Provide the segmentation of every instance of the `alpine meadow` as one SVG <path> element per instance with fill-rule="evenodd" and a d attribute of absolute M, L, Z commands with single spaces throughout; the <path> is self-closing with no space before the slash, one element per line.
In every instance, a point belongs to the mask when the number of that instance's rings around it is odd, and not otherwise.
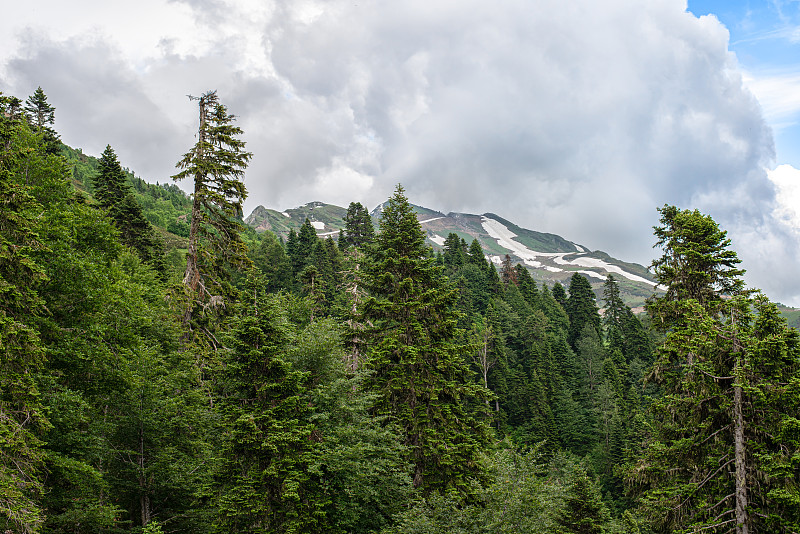
<path fill-rule="evenodd" d="M 245 218 L 245 174 L 250 160 L 268 155 L 249 153 L 237 117 L 215 90 L 190 98 L 186 114 L 198 112 L 196 136 L 176 155 L 175 183 L 152 184 L 133 174 L 109 144 L 98 158 L 64 144 L 55 126 L 56 110 L 41 87 L 25 99 L 0 93 L 0 530 L 8 534 L 180 533 L 481 534 L 491 533 L 596 534 L 797 534 L 800 530 L 800 338 L 790 312 L 744 282 L 745 271 L 727 233 L 712 217 L 692 208 L 653 205 L 655 257 L 649 269 L 587 248 L 556 235 L 526 230 L 495 214 L 440 213 L 411 203 L 402 184 L 374 211 L 356 201 L 346 208 L 315 202 L 279 213 L 260 206 Z"/>

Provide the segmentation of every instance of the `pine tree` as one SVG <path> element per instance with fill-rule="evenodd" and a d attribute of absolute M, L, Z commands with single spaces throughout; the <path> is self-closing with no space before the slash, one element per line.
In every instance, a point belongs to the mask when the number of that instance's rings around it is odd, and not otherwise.
<path fill-rule="evenodd" d="M 247 265 L 246 247 L 240 236 L 243 226 L 239 220 L 242 213 L 242 203 L 247 195 L 243 180 L 244 172 L 252 154 L 244 150 L 245 142 L 237 138 L 243 131 L 234 125 L 235 116 L 229 114 L 226 107 L 219 102 L 216 91 L 211 91 L 198 98 L 199 108 L 198 141 L 190 151 L 175 165 L 182 170 L 172 178 L 176 180 L 188 178 L 194 179 L 194 190 L 186 268 L 183 283 L 190 293 L 202 303 L 211 301 L 212 297 L 221 298 L 224 291 L 225 270 L 229 268 L 240 268 Z M 190 324 L 193 306 L 189 305 L 184 315 L 184 324 Z"/>
<path fill-rule="evenodd" d="M 390 417 L 400 425 L 414 470 L 413 483 L 427 492 L 452 488 L 468 493 L 470 478 L 479 476 L 481 472 L 479 453 L 487 442 L 487 429 L 477 410 L 485 409 L 486 390 L 476 383 L 465 358 L 470 349 L 459 343 L 460 333 L 456 330 L 455 295 L 425 246 L 424 233 L 402 189 L 399 185 L 383 210 L 375 246 L 369 248 L 364 280 L 370 296 L 363 305 L 362 321 L 372 325 L 367 331 L 371 349 L 365 366 L 373 372 L 369 383 L 380 396 L 374 410 L 378 415 Z"/>

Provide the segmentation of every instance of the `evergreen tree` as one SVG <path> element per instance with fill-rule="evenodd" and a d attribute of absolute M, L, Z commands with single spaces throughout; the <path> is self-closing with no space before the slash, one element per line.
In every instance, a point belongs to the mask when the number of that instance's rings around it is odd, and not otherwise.
<path fill-rule="evenodd" d="M 221 461 L 216 477 L 218 515 L 216 521 L 217 531 L 249 533 L 319 531 L 317 524 L 322 518 L 324 502 L 313 497 L 309 466 L 315 461 L 314 442 L 310 438 L 312 427 L 308 420 L 309 408 L 303 397 L 308 374 L 293 370 L 285 355 L 293 340 L 292 329 L 276 299 L 264 298 L 255 287 L 255 297 L 248 307 L 246 315 L 239 318 L 234 331 L 233 349 L 226 364 L 223 383 L 225 429 Z"/>
<path fill-rule="evenodd" d="M 276 292 L 282 289 L 290 291 L 293 285 L 292 280 L 291 264 L 289 258 L 283 245 L 277 236 L 271 232 L 267 231 L 261 234 L 261 242 L 252 253 L 252 259 L 255 266 L 260 270 L 264 277 L 264 290 L 268 292 Z"/>
<path fill-rule="evenodd" d="M 340 248 L 344 249 L 352 246 L 360 248 L 367 244 L 371 243 L 374 239 L 375 234 L 372 219 L 365 207 L 360 202 L 351 202 L 344 217 L 345 227 L 341 232 L 340 244 Z"/>
<path fill-rule="evenodd" d="M 552 296 L 559 305 L 566 310 L 567 308 L 567 295 L 566 291 L 561 283 L 555 282 L 552 289 Z"/>
<path fill-rule="evenodd" d="M 503 260 L 500 275 L 501 280 L 506 287 L 517 284 L 517 273 L 511 261 L 510 255 L 506 254 Z"/>
<path fill-rule="evenodd" d="M 163 272 L 165 268 L 163 257 L 163 243 L 155 233 L 154 229 L 144 215 L 141 207 L 135 199 L 132 189 L 112 147 L 108 144 L 101 157 L 98 172 L 92 179 L 95 197 L 99 202 L 101 207 L 108 212 L 120 233 L 120 237 L 123 243 L 134 249 L 143 260 Z"/>
<path fill-rule="evenodd" d="M 26 100 L 25 109 L 34 128 L 38 129 L 42 129 L 54 123 L 54 118 L 55 108 L 48 103 L 46 96 L 40 85 L 31 96 Z"/>
<path fill-rule="evenodd" d="M 312 260 L 312 254 L 319 239 L 313 226 L 308 218 L 306 218 L 298 233 L 293 235 L 293 230 L 290 231 L 289 237 L 287 243 L 287 253 L 291 262 L 294 275 L 296 278 Z"/>
<path fill-rule="evenodd" d="M 652 404 L 653 422 L 651 438 L 635 471 L 646 491 L 643 503 L 652 520 L 660 529 L 750 532 L 797 532 L 797 514 L 787 504 L 797 498 L 798 467 L 788 468 L 784 458 L 798 453 L 796 441 L 782 442 L 782 430 L 790 420 L 784 411 L 797 404 L 790 384 L 797 382 L 800 369 L 800 342 L 796 331 L 788 329 L 774 306 L 761 296 L 752 299 L 744 289 L 736 253 L 728 248 L 729 241 L 711 218 L 698 213 L 666 207 L 661 210 L 663 226 L 655 229 L 665 255 L 655 262 L 658 282 L 667 287 L 666 296 L 651 300 L 649 310 L 671 328 L 659 349 L 652 376 L 664 390 L 666 395 Z M 776 465 L 782 465 L 780 477 L 770 477 Z M 732 298 L 722 299 L 724 293 L 734 293 Z"/>
<path fill-rule="evenodd" d="M 574 348 L 586 325 L 590 325 L 595 331 L 599 338 L 601 334 L 600 326 L 601 322 L 598 310 L 595 301 L 595 296 L 590 284 L 586 277 L 578 273 L 574 273 L 570 279 L 569 294 L 566 304 L 566 310 L 569 316 L 570 324 L 568 340 Z"/>
<path fill-rule="evenodd" d="M 455 269 L 463 265 L 466 261 L 466 256 L 467 252 L 464 246 L 462 246 L 463 241 L 457 234 L 450 232 L 444 243 L 443 262 L 445 266 Z"/>
<path fill-rule="evenodd" d="M 604 284 L 604 292 L 605 310 L 602 321 L 606 329 L 606 335 L 611 351 L 618 350 L 628 364 L 635 358 L 639 358 L 643 361 L 649 362 L 652 350 L 648 334 L 638 318 L 632 311 L 621 299 L 617 281 L 609 274 Z"/>
<path fill-rule="evenodd" d="M 49 154 L 58 154 L 60 149 L 60 144 L 59 136 L 51 126 L 54 122 L 55 118 L 55 108 L 47 102 L 47 98 L 41 87 L 37 87 L 34 93 L 26 100 L 24 108 L 28 115 L 28 119 L 34 130 L 42 135 L 45 152 Z"/>
<path fill-rule="evenodd" d="M 35 288 L 45 280 L 44 270 L 34 259 L 34 251 L 43 248 L 35 231 L 34 222 L 41 209 L 27 187 L 17 179 L 18 165 L 24 165 L 26 148 L 16 144 L 16 138 L 23 124 L 12 117 L 8 109 L 11 99 L 0 94 L 0 197 L 0 520 L 9 528 L 25 533 L 39 533 L 43 515 L 38 498 L 42 489 L 43 459 L 41 433 L 48 426 L 34 377 L 45 366 L 44 353 L 39 334 L 30 321 L 44 312 L 43 303 Z"/>
<path fill-rule="evenodd" d="M 486 260 L 481 246 L 477 239 L 473 239 L 468 250 L 468 259 L 469 263 L 482 267 L 486 264 Z"/>
<path fill-rule="evenodd" d="M 194 179 L 194 188 L 186 270 L 182 281 L 192 296 L 201 303 L 210 302 L 213 296 L 220 300 L 224 292 L 225 270 L 231 267 L 240 268 L 247 265 L 246 248 L 240 236 L 243 226 L 239 221 L 242 211 L 242 204 L 247 194 L 242 178 L 252 154 L 244 150 L 245 142 L 237 137 L 243 133 L 240 128 L 233 125 L 235 119 L 219 101 L 216 92 L 211 91 L 198 98 L 199 106 L 198 141 L 190 151 L 175 165 L 182 170 L 172 178 L 176 180 L 188 178 Z M 188 325 L 192 318 L 193 306 L 189 305 L 184 315 L 184 324 Z"/>
<path fill-rule="evenodd" d="M 610 516 L 606 507 L 602 501 L 597 487 L 584 471 L 579 470 L 572 483 L 565 503 L 565 507 L 557 519 L 557 523 L 563 528 L 565 533 L 584 534 L 602 534 L 607 532 L 607 526 Z"/>
<path fill-rule="evenodd" d="M 665 205 L 657 210 L 661 213 L 660 226 L 654 228 L 654 233 L 658 240 L 655 246 L 663 248 L 665 254 L 653 261 L 651 266 L 656 277 L 667 289 L 665 295 L 651 298 L 648 304 L 648 311 L 654 319 L 657 326 L 668 327 L 678 316 L 671 308 L 671 304 L 694 298 L 700 306 L 714 314 L 716 306 L 720 305 L 724 296 L 739 294 L 744 290 L 743 270 L 736 266 L 741 262 L 735 252 L 729 249 L 730 243 L 726 232 L 721 230 L 712 218 L 697 211 L 679 210 L 674 206 Z"/>
<path fill-rule="evenodd" d="M 423 487 L 426 492 L 453 488 L 465 493 L 470 491 L 469 479 L 481 475 L 480 452 L 487 442 L 487 429 L 478 412 L 485 407 L 483 400 L 488 392 L 476 383 L 465 359 L 468 349 L 459 343 L 460 333 L 456 330 L 455 293 L 448 285 L 425 245 L 423 231 L 402 189 L 399 185 L 395 193 L 384 207 L 375 246 L 369 248 L 364 280 L 370 296 L 363 305 L 363 322 L 372 325 L 367 331 L 370 343 L 370 351 L 366 365 L 372 372 L 369 382 L 380 397 L 375 407 L 376 414 L 391 417 L 400 426 L 414 471 L 414 487 Z"/>
<path fill-rule="evenodd" d="M 522 264 L 517 264 L 515 268 L 517 275 L 518 285 L 521 293 L 530 306 L 537 308 L 539 307 L 539 293 L 536 283 L 531 276 L 530 273 Z"/>

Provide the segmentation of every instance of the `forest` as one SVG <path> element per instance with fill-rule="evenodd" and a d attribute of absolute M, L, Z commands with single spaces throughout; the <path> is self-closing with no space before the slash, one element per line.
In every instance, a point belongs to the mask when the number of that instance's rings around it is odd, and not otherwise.
<path fill-rule="evenodd" d="M 250 157 L 234 117 L 213 91 L 198 97 L 199 127 L 184 156 L 176 153 L 176 180 L 191 183 L 191 196 L 173 184 L 149 184 L 124 168 L 110 145 L 97 160 L 63 144 L 55 128 L 55 110 L 41 88 L 25 100 L 0 93 L 0 529 L 7 533 L 475 533 L 800 533 L 800 337 L 762 292 L 745 286 L 741 264 L 725 233 L 712 218 L 695 210 L 662 205 L 653 238 L 659 253 L 650 267 L 661 288 L 639 316 L 622 300 L 617 280 L 609 275 L 598 300 L 585 276 L 575 272 L 567 284 L 537 284 L 523 266 L 507 260 L 498 270 L 479 246 L 451 233 L 440 251 L 431 249 L 401 185 L 397 186 L 375 226 L 364 205 L 351 202 L 339 238 L 319 238 L 309 221 L 284 239 L 243 226 L 244 174 Z"/>

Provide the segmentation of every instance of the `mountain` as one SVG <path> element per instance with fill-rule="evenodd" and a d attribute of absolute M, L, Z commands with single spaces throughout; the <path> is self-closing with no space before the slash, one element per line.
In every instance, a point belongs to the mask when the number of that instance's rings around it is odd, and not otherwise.
<path fill-rule="evenodd" d="M 514 263 L 522 263 L 537 281 L 551 284 L 557 281 L 567 285 L 572 274 L 579 272 L 587 276 L 599 298 L 602 294 L 602 285 L 608 274 L 612 274 L 619 282 L 621 293 L 628 304 L 635 307 L 643 304 L 645 299 L 652 294 L 656 285 L 650 272 L 643 266 L 614 258 L 602 251 L 592 251 L 587 247 L 554 234 L 539 232 L 523 228 L 493 213 L 480 215 L 452 212 L 447 214 L 419 206 L 413 206 L 428 242 L 436 250 L 441 250 L 447 236 L 454 232 L 469 245 L 476 238 L 487 257 L 499 268 L 507 253 Z M 270 230 L 285 239 L 292 228 L 297 231 L 307 217 L 317 230 L 319 236 L 331 235 L 337 238 L 339 229 L 344 227 L 345 208 L 317 202 L 312 202 L 306 205 L 280 212 L 259 206 L 245 219 L 245 223 L 259 231 Z M 371 213 L 377 227 L 383 205 L 379 205 Z"/>
<path fill-rule="evenodd" d="M 259 232 L 267 230 L 271 231 L 285 240 L 291 229 L 298 231 L 307 217 L 317 231 L 317 235 L 323 237 L 329 235 L 337 236 L 340 229 L 344 227 L 344 219 L 347 209 L 319 202 L 311 202 L 302 206 L 280 212 L 260 206 L 256 207 L 253 211 L 243 222 Z"/>

